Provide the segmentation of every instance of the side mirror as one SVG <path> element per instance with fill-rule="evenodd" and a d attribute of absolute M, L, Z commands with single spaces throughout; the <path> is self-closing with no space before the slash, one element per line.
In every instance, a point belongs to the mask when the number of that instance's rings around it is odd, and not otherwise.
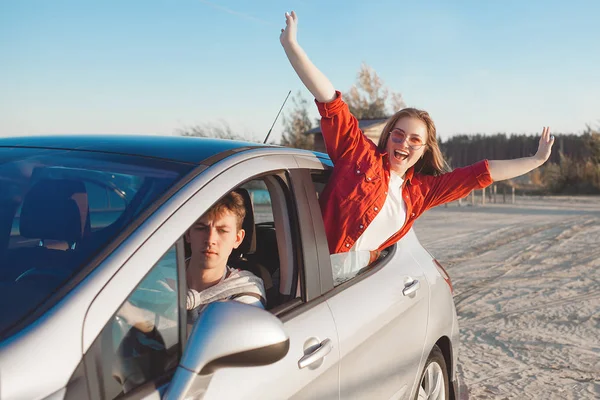
<path fill-rule="evenodd" d="M 192 398 L 202 398 L 214 371 L 220 368 L 229 367 L 259 366 L 271 364 L 285 357 L 289 349 L 289 339 L 279 319 L 263 309 L 234 301 L 210 303 L 195 322 L 182 358 L 173 378 L 163 398 L 169 400 L 176 400 Z"/>

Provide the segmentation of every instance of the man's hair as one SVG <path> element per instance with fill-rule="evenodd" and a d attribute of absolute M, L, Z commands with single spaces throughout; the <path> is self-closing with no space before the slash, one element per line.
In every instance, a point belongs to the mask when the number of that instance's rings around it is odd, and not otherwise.
<path fill-rule="evenodd" d="M 237 222 L 236 226 L 238 231 L 242 229 L 242 225 L 246 214 L 246 210 L 243 197 L 238 192 L 232 191 L 223 197 L 213 205 L 209 209 L 204 215 L 210 218 L 215 218 L 222 214 L 223 212 L 228 211 L 232 213 L 236 216 Z"/>

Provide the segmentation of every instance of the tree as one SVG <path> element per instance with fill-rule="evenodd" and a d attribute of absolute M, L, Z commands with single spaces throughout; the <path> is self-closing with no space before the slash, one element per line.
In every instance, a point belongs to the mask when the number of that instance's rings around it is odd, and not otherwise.
<path fill-rule="evenodd" d="M 308 108 L 309 104 L 307 100 L 301 97 L 301 93 L 299 91 L 292 99 L 295 108 L 288 114 L 283 114 L 283 120 L 284 128 L 281 141 L 282 146 L 306 149 L 313 149 L 314 143 L 314 135 L 307 135 L 306 132 L 310 130 L 313 126 L 309 116 Z"/>
<path fill-rule="evenodd" d="M 383 82 L 374 70 L 368 64 L 363 63 L 357 75 L 357 82 L 344 96 L 350 110 L 357 119 L 376 119 L 389 117 L 388 106 L 387 108 L 388 99 L 391 101 L 392 113 L 397 111 L 406 106 L 400 93 L 392 92 L 384 86 Z"/>
<path fill-rule="evenodd" d="M 234 132 L 226 121 L 221 120 L 219 124 L 212 124 L 208 123 L 179 129 L 175 132 L 182 136 L 187 136 L 202 137 L 224 139 L 258 142 L 261 141 L 253 136 L 255 135 L 250 135 L 250 139 L 246 136 Z"/>
<path fill-rule="evenodd" d="M 591 128 L 592 127 L 588 125 L 585 130 L 583 135 L 583 139 L 586 147 L 590 153 L 591 158 L 592 162 L 597 163 L 595 164 L 600 164 L 600 132 Z"/>

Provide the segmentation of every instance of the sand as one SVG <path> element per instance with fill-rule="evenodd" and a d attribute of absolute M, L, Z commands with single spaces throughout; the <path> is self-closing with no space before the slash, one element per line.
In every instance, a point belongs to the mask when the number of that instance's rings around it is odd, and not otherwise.
<path fill-rule="evenodd" d="M 517 197 L 516 204 L 492 204 L 467 206 L 465 200 L 460 208 L 457 203 L 431 210 L 420 217 L 414 228 L 423 245 L 445 266 L 451 277 L 455 288 L 455 301 L 460 325 L 459 374 L 465 393 L 462 398 L 479 399 L 600 399 L 600 197 Z"/>

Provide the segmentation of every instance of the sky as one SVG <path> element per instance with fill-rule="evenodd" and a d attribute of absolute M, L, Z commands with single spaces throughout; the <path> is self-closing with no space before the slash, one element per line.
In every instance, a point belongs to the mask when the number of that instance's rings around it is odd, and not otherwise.
<path fill-rule="evenodd" d="M 407 105 L 428 110 L 442 138 L 461 133 L 539 133 L 544 125 L 559 133 L 581 133 L 587 125 L 600 127 L 600 1 L 565 0 L 445 1 L 258 0 L 250 1 L 218 0 L 0 0 L 0 136 L 66 133 L 147 134 L 173 135 L 192 126 L 227 124 L 234 132 L 249 138 L 264 138 L 289 90 L 309 101 L 312 118 L 319 117 L 310 95 L 292 69 L 279 42 L 280 29 L 285 26 L 284 12 L 295 10 L 299 17 L 298 41 L 318 68 L 344 93 L 353 85 L 362 62 L 372 67 L 390 90 L 401 93 Z M 270 137 L 278 142 L 283 128 L 281 116 Z M 293 110 L 293 104 L 289 99 L 282 113 Z"/>

